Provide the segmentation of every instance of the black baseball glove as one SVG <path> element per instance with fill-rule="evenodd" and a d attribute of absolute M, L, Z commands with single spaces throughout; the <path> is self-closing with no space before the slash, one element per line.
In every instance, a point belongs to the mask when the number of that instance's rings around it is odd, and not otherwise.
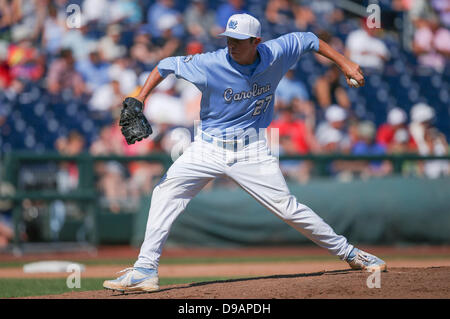
<path fill-rule="evenodd" d="M 142 102 L 136 99 L 131 97 L 127 97 L 123 102 L 123 107 L 121 111 L 120 119 L 119 124 L 121 128 L 122 133 L 126 140 L 128 144 L 133 144 L 137 141 L 140 141 L 144 138 L 148 137 L 153 132 L 151 127 L 144 115 L 142 111 L 143 107 Z"/>

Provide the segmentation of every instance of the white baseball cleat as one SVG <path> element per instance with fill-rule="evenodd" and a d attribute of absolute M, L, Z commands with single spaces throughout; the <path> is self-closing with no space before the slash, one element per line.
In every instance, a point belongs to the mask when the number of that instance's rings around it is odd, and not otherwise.
<path fill-rule="evenodd" d="M 159 280 L 157 270 L 153 269 L 139 268 L 132 267 L 123 270 L 118 273 L 126 273 L 114 280 L 108 280 L 104 281 L 103 286 L 104 288 L 124 292 L 144 292 L 155 291 L 159 289 Z"/>
<path fill-rule="evenodd" d="M 365 270 L 375 270 L 386 271 L 387 267 L 386 262 L 381 259 L 373 255 L 363 251 L 355 247 L 350 254 L 346 261 L 350 265 L 352 269 Z"/>

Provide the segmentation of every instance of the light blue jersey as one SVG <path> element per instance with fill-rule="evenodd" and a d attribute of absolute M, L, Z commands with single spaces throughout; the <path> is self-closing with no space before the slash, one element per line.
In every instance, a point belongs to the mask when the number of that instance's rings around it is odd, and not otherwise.
<path fill-rule="evenodd" d="M 239 65 L 229 56 L 227 47 L 213 52 L 187 56 L 170 57 L 159 61 L 158 68 L 160 75 L 164 77 L 171 73 L 175 74 L 177 78 L 182 78 L 194 84 L 202 93 L 200 116 L 202 130 L 219 138 L 228 138 L 233 130 L 240 131 L 252 128 L 256 130 L 268 127 L 273 117 L 274 93 L 280 81 L 288 70 L 297 62 L 302 54 L 312 50 L 319 51 L 319 39 L 312 33 L 294 32 L 260 44 L 257 48 L 259 55 L 259 64 L 247 66 Z"/>

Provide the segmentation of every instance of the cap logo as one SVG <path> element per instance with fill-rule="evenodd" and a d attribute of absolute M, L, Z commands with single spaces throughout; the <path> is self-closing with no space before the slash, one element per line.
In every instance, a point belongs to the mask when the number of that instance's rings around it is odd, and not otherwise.
<path fill-rule="evenodd" d="M 238 22 L 234 20 L 230 20 L 228 24 L 228 28 L 233 29 L 233 30 L 237 28 Z"/>

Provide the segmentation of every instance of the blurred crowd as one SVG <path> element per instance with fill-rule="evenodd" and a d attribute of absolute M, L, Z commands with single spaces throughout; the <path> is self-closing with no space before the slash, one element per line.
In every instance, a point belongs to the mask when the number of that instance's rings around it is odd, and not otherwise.
<path fill-rule="evenodd" d="M 181 139 L 189 143 L 195 120 L 199 120 L 200 92 L 190 83 L 171 77 L 163 81 L 145 102 L 145 114 L 155 131 L 151 137 L 134 145 L 127 145 L 117 124 L 123 98 L 135 95 L 159 60 L 169 56 L 194 54 L 214 50 L 225 46 L 225 39 L 216 37 L 225 27 L 229 16 L 235 13 L 248 12 L 261 20 L 263 41 L 294 31 L 311 31 L 362 67 L 369 88 L 349 89 L 338 69 L 327 60 L 315 54 L 307 54 L 288 72 L 276 91 L 275 117 L 271 127 L 280 129 L 279 154 L 336 153 L 370 155 L 409 153 L 448 155 L 449 113 L 450 2 L 445 0 L 408 0 L 378 1 L 382 11 L 380 28 L 367 28 L 369 20 L 341 8 L 332 0 L 228 0 L 218 1 L 196 0 L 187 1 L 167 0 L 0 0 L 0 147 L 3 152 L 19 149 L 38 151 L 56 150 L 63 154 L 77 154 L 86 150 L 95 155 L 138 155 L 156 152 L 170 152 Z M 117 211 L 121 200 L 144 193 L 148 194 L 164 167 L 157 163 L 128 163 L 107 162 L 97 166 L 98 186 L 110 201 L 110 208 Z M 346 178 L 350 176 L 384 176 L 393 172 L 391 162 L 336 162 L 326 168 L 329 174 Z M 286 175 L 298 181 L 308 181 L 314 166 L 311 162 L 282 161 L 282 168 Z M 447 161 L 427 161 L 411 168 L 416 174 L 436 177 L 449 174 Z M 67 187 L 76 187 L 77 169 L 70 165 L 65 165 Z M 417 83 L 416 75 L 424 75 L 438 93 L 434 94 Z M 354 4 L 366 6 L 373 2 L 354 0 Z M 397 91 L 389 84 L 398 85 Z"/>

